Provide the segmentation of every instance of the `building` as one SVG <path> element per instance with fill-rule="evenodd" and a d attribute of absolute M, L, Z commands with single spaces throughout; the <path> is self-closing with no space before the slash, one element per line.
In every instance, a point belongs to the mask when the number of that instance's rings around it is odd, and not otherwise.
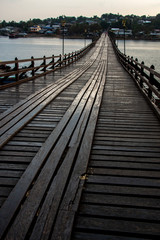
<path fill-rule="evenodd" d="M 39 32 L 41 29 L 42 28 L 38 25 L 34 25 L 36 26 L 30 27 L 30 32 Z"/>
<path fill-rule="evenodd" d="M 125 28 L 125 32 L 124 29 L 115 28 L 111 28 L 111 31 L 118 37 L 124 36 L 124 32 L 125 33 L 125 36 L 132 36 L 132 30 L 126 30 Z"/>

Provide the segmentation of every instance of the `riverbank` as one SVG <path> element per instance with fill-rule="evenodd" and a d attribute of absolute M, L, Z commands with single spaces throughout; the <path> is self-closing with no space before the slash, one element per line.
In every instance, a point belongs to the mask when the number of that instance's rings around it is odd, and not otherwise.
<path fill-rule="evenodd" d="M 141 37 L 136 37 L 138 36 L 134 37 L 135 36 L 129 37 L 125 36 L 125 40 L 136 40 L 151 41 L 160 41 L 160 38 L 146 37 L 147 36 Z M 124 40 L 124 37 L 116 37 L 115 40 Z"/>
<path fill-rule="evenodd" d="M 19 38 L 38 38 L 42 37 L 49 38 L 61 38 L 59 39 L 63 38 L 63 35 L 53 34 L 49 34 L 33 33 L 28 33 L 27 35 L 21 36 L 23 35 L 16 37 Z M 65 37 L 64 35 L 65 39 L 85 39 L 85 37 L 81 35 L 65 35 Z M 10 37 L 8 36 L 0 35 L 0 37 Z M 86 39 L 91 39 L 91 37 L 87 37 Z"/>

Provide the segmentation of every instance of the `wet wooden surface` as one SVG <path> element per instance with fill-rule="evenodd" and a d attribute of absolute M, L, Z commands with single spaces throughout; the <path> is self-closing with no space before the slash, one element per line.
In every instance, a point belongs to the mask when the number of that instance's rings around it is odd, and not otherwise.
<path fill-rule="evenodd" d="M 74 65 L 28 84 L 28 89 L 26 83 L 21 86 L 2 91 L 0 102 L 2 129 L 0 160 L 0 231 L 2 239 L 87 239 L 159 239 L 160 235 L 160 173 L 160 123 L 132 80 L 121 66 L 115 56 L 109 38 L 103 36 L 93 49 L 82 59 Z M 52 92 L 48 94 L 48 85 L 51 84 L 53 88 L 62 83 L 62 89 L 64 85 L 62 78 L 70 80 L 72 76 L 76 78 L 54 96 Z M 65 77 L 68 73 L 71 77 Z"/>

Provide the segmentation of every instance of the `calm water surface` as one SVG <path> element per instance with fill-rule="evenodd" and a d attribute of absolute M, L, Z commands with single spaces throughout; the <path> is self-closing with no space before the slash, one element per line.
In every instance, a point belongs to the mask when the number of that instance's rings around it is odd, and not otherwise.
<path fill-rule="evenodd" d="M 31 58 L 29 57 L 33 56 L 36 58 L 42 57 L 44 56 L 49 57 L 53 55 L 53 54 L 56 56 L 62 53 L 62 39 L 58 38 L 49 38 L 45 37 L 33 38 L 24 38 L 10 39 L 7 37 L 0 37 L 0 61 L 5 61 L 14 60 L 16 56 L 19 59 L 24 59 Z M 65 39 L 65 54 L 70 53 L 79 50 L 85 46 L 85 44 L 87 45 L 92 42 L 91 41 L 90 39 L 85 40 L 83 39 Z"/>
<path fill-rule="evenodd" d="M 0 61 L 14 60 L 16 58 L 21 59 L 30 58 L 32 55 L 36 58 L 46 56 L 46 57 L 54 55 L 58 55 L 62 53 L 62 39 L 58 38 L 49 38 L 45 37 L 33 38 L 26 38 L 10 39 L 7 37 L 0 37 Z M 146 65 L 150 67 L 153 64 L 155 67 L 156 71 L 160 72 L 160 41 L 156 41 L 126 40 L 126 54 L 135 58 L 137 58 L 140 63 L 144 61 Z M 65 39 L 65 53 L 70 53 L 80 49 L 91 42 L 91 40 L 77 39 Z M 124 40 L 118 40 L 117 44 L 119 48 L 123 53 L 124 50 Z"/>
<path fill-rule="evenodd" d="M 134 60 L 136 57 L 140 63 L 143 61 L 144 61 L 145 65 L 149 67 L 153 64 L 155 66 L 155 70 L 158 72 L 160 72 L 160 41 L 153 41 L 135 40 L 127 40 L 126 43 L 126 55 L 131 56 L 129 57 L 133 56 Z M 122 51 L 120 52 L 124 52 L 124 41 L 122 40 L 118 40 L 117 44 L 119 49 Z"/>

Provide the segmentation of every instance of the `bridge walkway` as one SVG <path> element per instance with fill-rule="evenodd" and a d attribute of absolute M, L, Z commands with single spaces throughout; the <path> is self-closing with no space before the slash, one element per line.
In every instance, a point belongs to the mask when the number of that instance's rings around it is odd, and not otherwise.
<path fill-rule="evenodd" d="M 160 168 L 160 140 L 159 136 L 160 130 L 160 122 L 133 81 L 118 62 L 108 37 L 104 37 L 99 41 L 81 70 L 70 75 L 75 80 L 58 93 L 53 99 L 49 99 L 45 107 L 38 109 L 36 105 L 20 117 L 20 111 L 17 115 L 17 125 L 13 113 L 25 104 L 14 106 L 3 112 L 1 116 L 8 118 L 8 124 L 1 139 L 0 163 L 1 187 L 0 231 L 2 239 L 86 239 L 159 239 L 160 233 L 159 226 L 160 214 L 160 194 L 159 190 L 160 184 L 159 174 Z M 37 105 L 43 105 L 45 100 L 37 100 L 37 95 L 34 95 Z M 33 107 L 33 100 L 28 99 L 27 104 Z M 61 89 L 64 84 L 62 79 L 62 84 Z"/>

